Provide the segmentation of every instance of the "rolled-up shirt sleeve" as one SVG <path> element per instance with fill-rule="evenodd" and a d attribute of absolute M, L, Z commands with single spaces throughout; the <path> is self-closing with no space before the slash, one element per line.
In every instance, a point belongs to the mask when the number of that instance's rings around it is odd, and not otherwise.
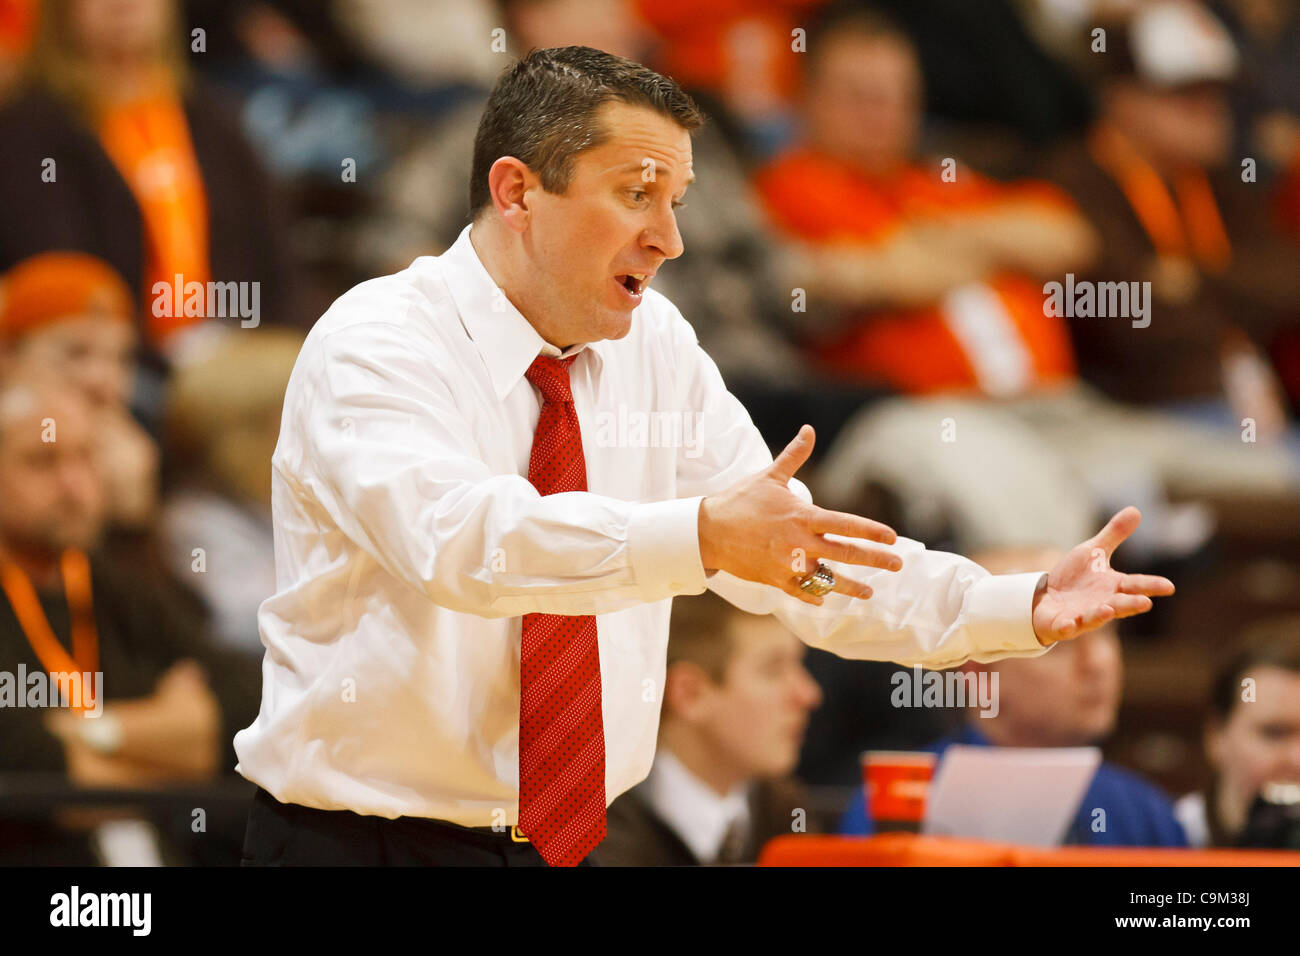
<path fill-rule="evenodd" d="M 541 496 L 525 476 L 494 473 L 480 454 L 474 432 L 453 399 L 453 386 L 395 325 L 369 321 L 329 333 L 305 348 L 287 394 L 282 428 L 299 430 L 298 438 L 282 439 L 272 464 L 324 509 L 331 523 L 389 572 L 447 609 L 487 617 L 510 617 L 532 612 L 576 615 L 608 612 L 705 588 L 696 532 L 699 499 L 637 503 L 580 491 Z"/>
<path fill-rule="evenodd" d="M 859 600 L 837 592 L 826 595 L 822 606 L 810 605 L 774 587 L 744 580 L 722 571 L 708 575 L 707 587 L 744 611 L 775 615 L 806 643 L 846 658 L 891 661 L 910 666 L 945 668 L 971 660 L 988 663 L 1010 657 L 1034 657 L 1046 652 L 1032 629 L 1032 601 L 1042 573 L 995 575 L 964 556 L 926 549 L 923 543 L 900 536 L 888 549 L 902 558 L 903 568 L 896 572 L 824 561 L 833 572 L 865 582 L 873 588 L 873 597 Z M 676 325 L 676 352 L 684 405 L 702 412 L 699 454 L 679 458 L 678 493 L 694 496 L 714 494 L 770 465 L 773 457 L 741 403 L 727 391 L 715 363 L 699 348 L 689 324 L 683 319 Z M 811 503 L 809 490 L 797 477 L 790 482 L 791 491 Z"/>

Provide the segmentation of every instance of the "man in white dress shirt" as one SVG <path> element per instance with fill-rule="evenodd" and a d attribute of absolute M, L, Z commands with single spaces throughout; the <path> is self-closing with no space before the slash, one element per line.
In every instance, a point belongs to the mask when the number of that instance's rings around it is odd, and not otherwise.
<path fill-rule="evenodd" d="M 309 333 L 291 376 L 272 468 L 277 590 L 260 608 L 264 688 L 260 716 L 235 738 L 239 772 L 259 786 L 246 837 L 245 863 L 391 863 L 574 864 L 604 835 L 604 806 L 647 775 L 655 749 L 672 596 L 712 590 L 749 612 L 774 614 L 808 644 L 846 656 L 936 667 L 1044 653 L 1048 644 L 1150 608 L 1150 595 L 1173 593 L 1167 579 L 1113 572 L 1107 559 L 1140 520 L 1130 507 L 1049 573 L 995 576 L 960 556 L 931 551 L 872 520 L 817 508 L 794 474 L 812 451 L 813 431 L 806 425 L 776 460 L 676 308 L 647 285 L 662 264 L 684 252 L 673 212 L 692 182 L 690 133 L 703 119 L 676 83 L 629 61 L 580 46 L 534 52 L 505 73 L 491 94 L 476 138 L 470 224 L 444 256 L 418 258 L 403 272 L 362 283 L 338 299 Z"/>

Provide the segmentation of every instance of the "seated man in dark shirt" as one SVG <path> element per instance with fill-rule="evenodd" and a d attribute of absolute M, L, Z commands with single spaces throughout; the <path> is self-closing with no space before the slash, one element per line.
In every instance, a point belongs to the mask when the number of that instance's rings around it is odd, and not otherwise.
<path fill-rule="evenodd" d="M 0 740 L 0 773 L 33 772 L 63 773 L 75 785 L 95 788 L 144 787 L 204 781 L 235 766 L 231 738 L 256 712 L 259 691 L 257 667 L 214 651 L 205 638 L 201 621 L 140 569 L 110 564 L 95 549 L 103 525 L 105 492 L 96 457 L 91 414 L 82 395 L 32 368 L 0 384 L 0 665 Z M 0 820 L 0 858 L 15 863 L 96 863 L 85 832 L 107 819 L 81 811 L 60 821 L 80 820 L 73 834 L 46 821 Z"/>
<path fill-rule="evenodd" d="M 654 763 L 646 780 L 614 801 L 607 813 L 607 835 L 596 853 L 601 865 L 684 865 L 753 863 L 768 839 L 793 832 L 823 832 L 827 826 L 800 786 L 789 777 L 797 759 L 810 711 L 820 703 L 820 690 L 801 663 L 807 648 L 775 618 L 744 613 L 712 593 L 674 598 L 659 738 Z"/>
<path fill-rule="evenodd" d="M 995 699 L 984 717 L 980 708 L 969 709 L 965 727 L 925 748 L 941 755 L 948 745 L 1024 747 L 1072 747 L 1096 744 L 1113 730 L 1120 701 L 1122 678 L 1122 658 L 1117 629 L 1113 623 L 1039 657 L 1004 661 L 994 665 L 966 665 L 966 669 L 996 671 Z M 1103 762 L 1099 767 L 1063 840 L 1069 845 L 1185 847 L 1189 843 L 1166 794 L 1131 771 Z M 976 561 L 997 574 L 1051 566 L 1055 557 L 1050 553 L 995 552 L 975 557 Z M 841 834 L 870 834 L 875 825 L 866 811 L 864 793 L 859 789 L 839 825 Z"/>

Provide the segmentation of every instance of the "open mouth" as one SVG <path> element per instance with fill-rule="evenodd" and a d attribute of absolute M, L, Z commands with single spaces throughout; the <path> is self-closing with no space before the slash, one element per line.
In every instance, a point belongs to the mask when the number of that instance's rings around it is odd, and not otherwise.
<path fill-rule="evenodd" d="M 653 277 L 653 274 L 623 274 L 615 276 L 615 281 L 634 299 L 639 300 Z"/>

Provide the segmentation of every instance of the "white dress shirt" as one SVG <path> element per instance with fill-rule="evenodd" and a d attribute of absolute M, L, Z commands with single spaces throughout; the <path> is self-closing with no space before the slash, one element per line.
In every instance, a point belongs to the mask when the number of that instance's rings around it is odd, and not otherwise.
<path fill-rule="evenodd" d="M 646 802 L 659 818 L 671 828 L 702 864 L 710 864 L 717 861 L 730 828 L 736 825 L 747 829 L 750 824 L 748 799 L 750 784 L 739 784 L 726 795 L 719 794 L 687 768 L 671 750 L 664 748 L 658 752 L 651 770 L 639 793 L 643 793 Z"/>
<path fill-rule="evenodd" d="M 1200 848 L 1208 847 L 1211 842 L 1206 799 L 1204 793 L 1193 791 L 1174 802 L 1173 809 L 1174 816 L 1182 826 L 1191 847 Z"/>
<path fill-rule="evenodd" d="M 383 816 L 431 817 L 474 827 L 517 823 L 521 614 L 597 615 L 608 803 L 647 776 L 654 755 L 665 667 L 671 597 L 711 589 L 750 612 L 774 614 L 809 644 L 848 657 L 936 667 L 1043 653 L 1029 621 L 1038 574 L 993 576 L 969 560 L 900 537 L 893 549 L 905 562 L 900 572 L 853 568 L 876 592 L 868 601 L 830 593 L 821 608 L 721 571 L 707 577 L 698 550 L 699 501 L 772 463 L 766 444 L 672 303 L 648 289 L 625 337 L 577 347 L 569 375 L 586 458 L 588 491 L 540 496 L 526 476 L 541 399 L 524 374 L 546 343 L 496 286 L 475 252 L 467 228 L 443 256 L 419 258 L 401 272 L 362 283 L 339 298 L 309 332 L 290 377 L 272 469 L 277 592 L 258 609 L 264 653 L 262 706 L 254 724 L 235 735 L 239 772 L 283 802 Z M 806 486 L 794 479 L 791 490 L 810 501 Z"/>

